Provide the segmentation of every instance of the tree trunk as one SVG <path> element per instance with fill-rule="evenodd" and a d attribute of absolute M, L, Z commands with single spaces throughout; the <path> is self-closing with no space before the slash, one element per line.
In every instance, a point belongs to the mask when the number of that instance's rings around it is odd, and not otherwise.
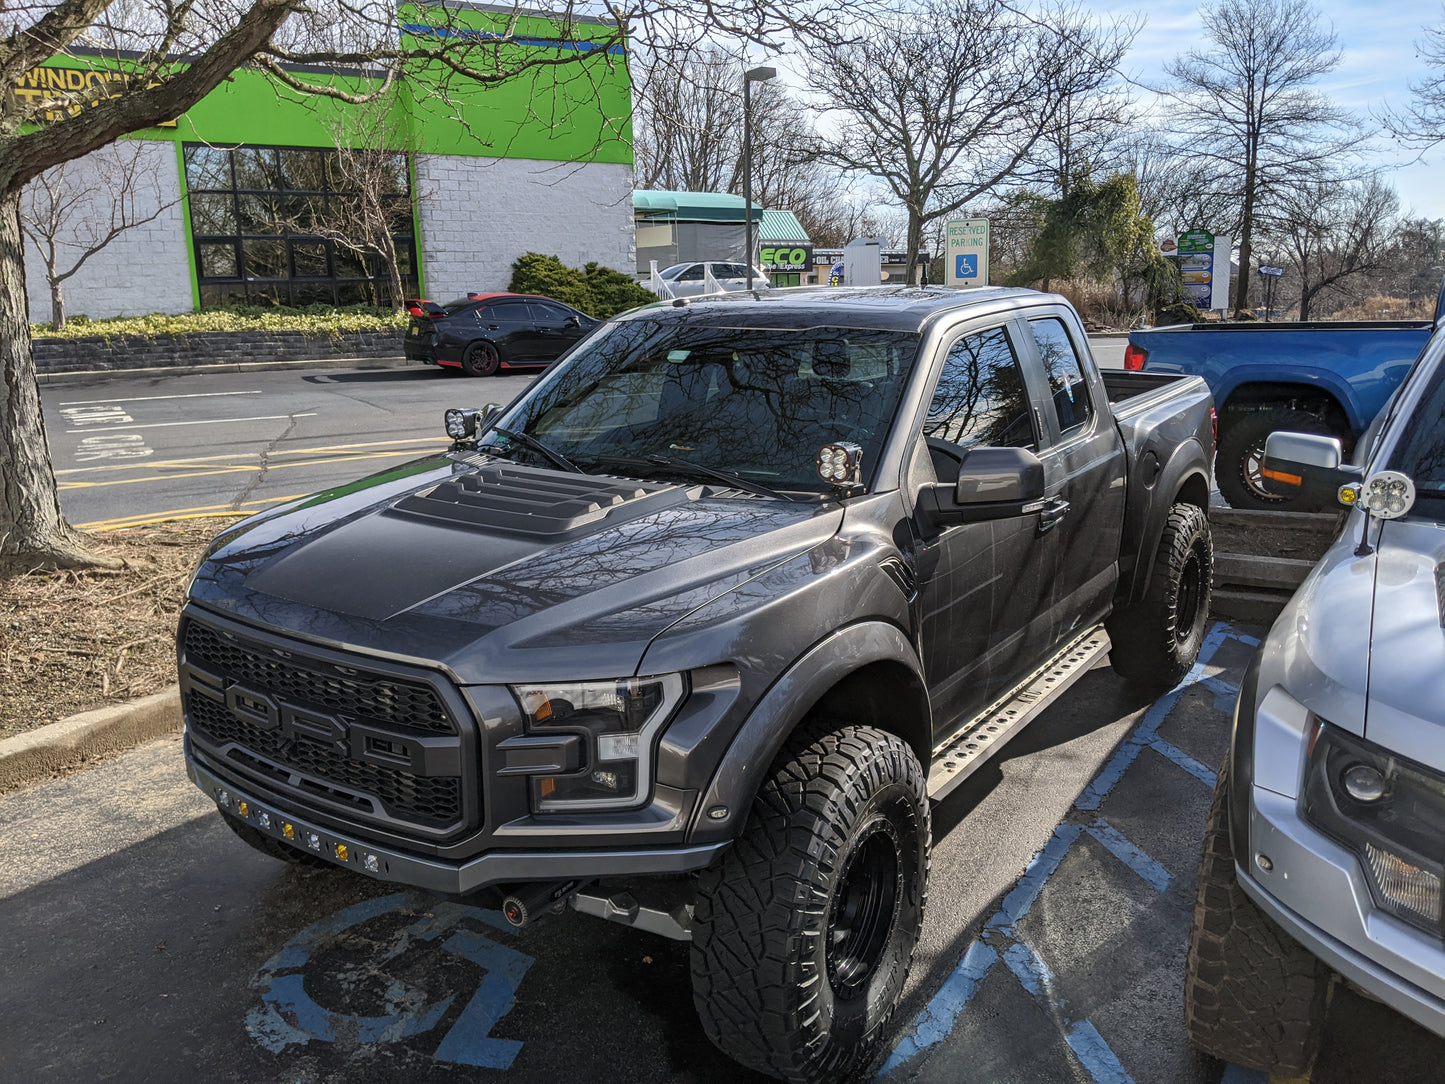
<path fill-rule="evenodd" d="M 922 240 L 923 224 L 921 212 L 909 207 L 908 211 L 907 244 L 907 255 L 905 273 L 905 285 L 913 285 L 915 281 L 915 272 Z"/>
<path fill-rule="evenodd" d="M 1250 283 L 1250 269 L 1252 257 L 1252 240 L 1256 195 L 1256 168 L 1252 161 L 1246 165 L 1246 181 L 1241 221 L 1239 274 L 1235 289 L 1234 306 L 1235 312 L 1248 308 L 1248 298 Z M 1229 266 L 1229 254 L 1225 254 L 1226 273 Z"/>
<path fill-rule="evenodd" d="M 1299 307 L 1299 314 L 1298 318 L 1301 323 L 1309 320 L 1310 310 L 1315 290 L 1306 282 L 1302 280 Z"/>
<path fill-rule="evenodd" d="M 23 246 L 18 215 L 18 193 L 0 197 L 0 576 L 41 568 L 73 568 L 120 564 L 87 553 L 84 538 L 64 521 L 51 462 L 31 349 L 23 260 Z"/>
<path fill-rule="evenodd" d="M 63 331 L 66 323 L 65 308 L 61 281 L 57 279 L 50 279 L 50 285 L 52 320 L 52 327 L 57 332 Z"/>

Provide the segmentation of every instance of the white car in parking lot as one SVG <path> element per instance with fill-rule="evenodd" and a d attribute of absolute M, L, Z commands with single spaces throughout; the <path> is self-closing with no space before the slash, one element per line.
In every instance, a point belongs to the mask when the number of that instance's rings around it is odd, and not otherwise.
<path fill-rule="evenodd" d="M 747 265 L 740 262 L 722 262 L 696 261 L 673 265 L 659 272 L 659 276 L 668 287 L 673 297 L 694 296 L 714 292 L 707 280 L 708 271 L 723 291 L 730 292 L 747 290 Z M 766 275 L 755 267 L 753 271 L 753 289 L 768 289 L 770 284 Z"/>

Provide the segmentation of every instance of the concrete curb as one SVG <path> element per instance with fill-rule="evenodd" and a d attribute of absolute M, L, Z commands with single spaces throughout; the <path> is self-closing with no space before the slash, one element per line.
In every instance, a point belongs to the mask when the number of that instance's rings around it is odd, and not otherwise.
<path fill-rule="evenodd" d="M 107 706 L 80 713 L 11 738 L 0 740 L 0 793 L 11 791 L 61 770 L 80 766 L 83 762 L 103 754 L 125 750 L 143 742 L 181 730 L 182 717 L 178 686 L 172 685 L 160 692 L 125 703 Z"/>
<path fill-rule="evenodd" d="M 354 357 L 350 358 L 327 358 L 291 361 L 240 362 L 197 366 L 167 366 L 131 369 L 114 369 L 45 373 L 37 373 L 37 379 L 40 384 L 54 384 L 100 378 L 108 379 L 165 376 L 211 375 L 222 373 L 301 369 L 352 368 L 362 369 L 427 368 L 426 364 L 401 357 Z"/>

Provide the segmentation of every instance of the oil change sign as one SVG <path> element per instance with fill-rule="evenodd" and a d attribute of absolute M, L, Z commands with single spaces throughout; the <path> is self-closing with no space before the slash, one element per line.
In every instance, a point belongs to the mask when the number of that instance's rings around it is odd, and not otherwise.
<path fill-rule="evenodd" d="M 945 232 L 946 284 L 956 286 L 988 286 L 989 238 L 989 220 L 981 219 L 953 220 L 946 223 Z"/>
<path fill-rule="evenodd" d="M 811 271 L 813 260 L 813 245 L 804 243 L 781 242 L 764 245 L 760 252 L 760 263 L 763 269 L 769 271 L 785 271 L 804 272 Z"/>

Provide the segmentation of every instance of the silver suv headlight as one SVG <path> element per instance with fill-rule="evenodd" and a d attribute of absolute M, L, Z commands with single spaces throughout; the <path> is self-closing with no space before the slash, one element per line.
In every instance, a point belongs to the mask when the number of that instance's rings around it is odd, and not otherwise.
<path fill-rule="evenodd" d="M 577 733 L 583 737 L 586 761 L 576 772 L 532 779 L 532 809 L 537 812 L 623 809 L 640 804 L 650 796 L 655 739 L 686 695 L 686 683 L 682 674 L 671 674 L 603 681 L 521 686 L 511 687 L 522 708 L 529 734 Z"/>

